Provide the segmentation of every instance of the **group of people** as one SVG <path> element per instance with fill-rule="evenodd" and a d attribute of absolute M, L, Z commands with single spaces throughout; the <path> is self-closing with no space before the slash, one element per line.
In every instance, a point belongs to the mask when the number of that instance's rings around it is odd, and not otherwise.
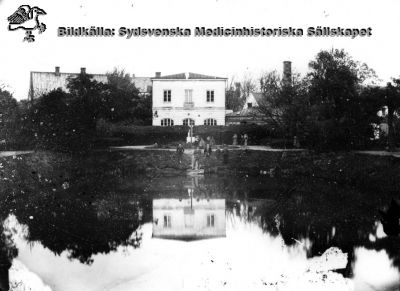
<path fill-rule="evenodd" d="M 245 148 L 248 144 L 248 135 L 245 133 L 241 135 L 241 138 L 242 144 Z M 233 140 L 232 145 L 236 146 L 237 144 L 238 146 L 238 135 L 235 133 L 233 136 Z"/>
<path fill-rule="evenodd" d="M 212 153 L 213 149 L 215 145 L 215 141 L 213 137 L 209 136 L 205 139 L 197 135 L 194 139 L 193 145 L 194 149 L 192 157 L 192 170 L 199 170 L 199 160 L 202 154 L 208 158 Z M 229 152 L 228 154 L 228 148 L 225 144 L 222 149 L 217 147 L 216 152 L 218 158 L 222 153 L 223 161 L 226 164 L 228 161 Z M 183 155 L 185 150 L 183 145 L 179 144 L 177 148 L 177 154 L 179 163 L 183 163 L 182 162 Z M 245 133 L 241 135 L 242 146 L 247 147 L 248 143 L 248 135 Z M 233 138 L 233 145 L 238 145 L 238 135 L 234 133 Z"/>
<path fill-rule="evenodd" d="M 202 137 L 196 136 L 194 143 L 194 147 L 196 148 L 203 149 L 204 151 L 204 155 L 206 156 L 210 156 L 212 152 L 212 149 L 215 145 L 215 141 L 213 137 L 211 136 L 209 136 L 204 140 Z"/>
<path fill-rule="evenodd" d="M 206 140 L 199 136 L 196 136 L 193 143 L 194 149 L 192 157 L 192 169 L 194 170 L 198 170 L 199 168 L 199 160 L 202 154 L 204 154 L 204 156 L 209 157 L 212 153 L 213 148 L 215 145 L 215 139 L 211 136 L 207 136 Z M 182 162 L 183 155 L 185 150 L 183 145 L 179 144 L 176 151 L 177 153 L 179 163 L 183 163 Z"/>

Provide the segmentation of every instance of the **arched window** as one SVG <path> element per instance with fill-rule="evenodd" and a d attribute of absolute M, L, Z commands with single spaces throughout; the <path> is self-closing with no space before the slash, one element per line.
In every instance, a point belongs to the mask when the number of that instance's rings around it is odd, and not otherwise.
<path fill-rule="evenodd" d="M 217 125 L 217 120 L 212 118 L 209 118 L 204 120 L 204 125 L 215 126 Z"/>
<path fill-rule="evenodd" d="M 187 126 L 191 125 L 193 126 L 195 125 L 195 121 L 194 120 L 190 118 L 187 118 L 183 120 L 183 125 Z"/>
<path fill-rule="evenodd" d="M 165 118 L 161 120 L 161 126 L 172 126 L 174 125 L 174 121 L 172 119 L 168 118 Z"/>

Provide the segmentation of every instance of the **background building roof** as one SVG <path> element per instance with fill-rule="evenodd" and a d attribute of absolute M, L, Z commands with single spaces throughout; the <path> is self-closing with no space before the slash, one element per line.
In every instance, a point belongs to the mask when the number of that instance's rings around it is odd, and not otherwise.
<path fill-rule="evenodd" d="M 152 78 L 153 80 L 164 79 L 183 79 L 181 80 L 188 79 L 211 79 L 215 80 L 216 79 L 225 80 L 226 78 L 219 77 L 206 75 L 196 73 L 192 73 L 190 72 L 188 73 L 182 73 L 170 75 L 154 77 Z"/>

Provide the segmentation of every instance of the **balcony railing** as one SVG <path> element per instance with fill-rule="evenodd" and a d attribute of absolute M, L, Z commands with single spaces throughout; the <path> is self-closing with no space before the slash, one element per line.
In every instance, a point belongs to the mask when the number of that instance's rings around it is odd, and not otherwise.
<path fill-rule="evenodd" d="M 194 102 L 184 102 L 183 106 L 185 110 L 186 109 L 190 109 L 194 108 Z"/>

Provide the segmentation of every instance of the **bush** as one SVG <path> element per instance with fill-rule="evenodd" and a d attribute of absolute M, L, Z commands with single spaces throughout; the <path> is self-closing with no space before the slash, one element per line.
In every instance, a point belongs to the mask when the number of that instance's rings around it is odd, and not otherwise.
<path fill-rule="evenodd" d="M 109 136 L 110 132 L 112 137 L 117 138 L 122 138 L 125 144 L 134 145 L 147 145 L 157 143 L 160 145 L 185 141 L 188 135 L 189 127 L 185 126 L 162 127 L 158 126 L 139 126 L 115 124 L 102 122 L 97 127 L 98 133 L 104 136 Z M 278 138 L 282 135 L 268 126 L 246 125 L 233 125 L 231 126 L 194 126 L 194 134 L 204 138 L 208 136 L 213 136 L 217 144 L 232 144 L 233 137 L 234 133 L 238 135 L 238 141 L 240 144 L 242 134 L 247 133 L 249 138 L 248 143 L 251 144 L 260 144 L 265 143 L 266 138 Z"/>

